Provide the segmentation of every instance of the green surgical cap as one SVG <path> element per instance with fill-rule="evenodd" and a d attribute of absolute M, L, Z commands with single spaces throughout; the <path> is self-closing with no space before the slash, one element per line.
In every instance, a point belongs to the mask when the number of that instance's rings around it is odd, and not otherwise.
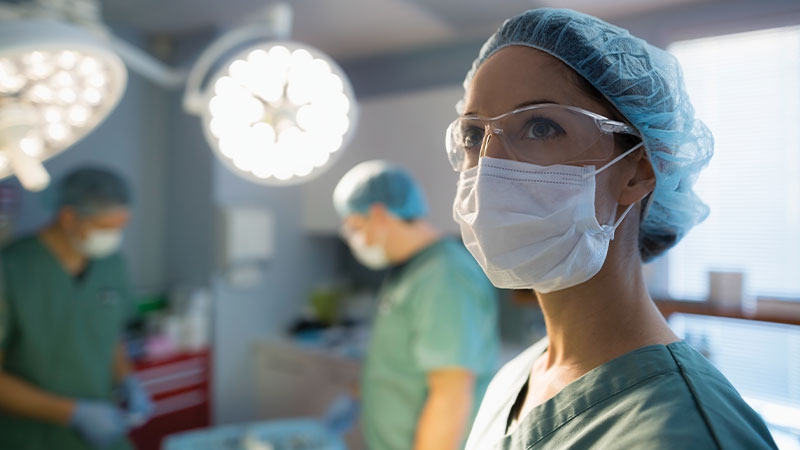
<path fill-rule="evenodd" d="M 428 206 L 421 188 L 415 180 L 407 170 L 395 164 L 381 160 L 374 160 L 361 163 L 349 170 L 338 183 L 333 193 L 333 200 L 334 206 L 339 216 L 343 218 L 354 214 L 365 214 L 373 204 L 379 203 L 385 206 L 391 213 L 400 218 L 410 220 L 425 216 L 428 211 Z"/>
<path fill-rule="evenodd" d="M 632 35 L 626 30 L 591 16 L 571 10 L 544 8 L 527 11 L 506 21 L 484 44 L 463 83 L 466 90 L 477 70 L 497 51 L 508 46 L 521 45 L 541 50 L 559 59 L 578 73 L 600 92 L 640 133 L 656 174 L 656 186 L 644 210 L 640 227 L 639 248 L 643 261 L 649 261 L 673 246 L 695 225 L 707 218 L 708 208 L 694 193 L 693 186 L 700 170 L 706 166 L 713 153 L 713 138 L 707 127 L 697 119 L 687 94 L 680 65 L 674 56 Z"/>
<path fill-rule="evenodd" d="M 59 208 L 68 206 L 73 208 L 83 217 L 106 212 L 118 208 L 127 208 L 131 202 L 131 194 L 126 182 L 117 174 L 107 169 L 95 167 L 87 167 L 74 170 L 65 176 L 58 185 L 58 204 Z"/>

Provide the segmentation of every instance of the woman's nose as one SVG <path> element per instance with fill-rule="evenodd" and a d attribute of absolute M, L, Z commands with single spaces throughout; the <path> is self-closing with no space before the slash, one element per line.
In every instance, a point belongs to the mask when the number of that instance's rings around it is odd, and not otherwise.
<path fill-rule="evenodd" d="M 513 159 L 512 155 L 506 150 L 502 137 L 502 129 L 487 126 L 485 132 L 484 138 L 481 149 L 481 157 L 488 156 L 493 158 L 508 159 Z"/>

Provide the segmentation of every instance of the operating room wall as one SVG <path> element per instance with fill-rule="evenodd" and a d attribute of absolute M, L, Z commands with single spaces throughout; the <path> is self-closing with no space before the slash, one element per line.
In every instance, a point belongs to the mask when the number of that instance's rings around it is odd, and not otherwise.
<path fill-rule="evenodd" d="M 215 340 L 215 417 L 218 423 L 252 420 L 256 413 L 257 400 L 253 394 L 255 385 L 251 342 L 258 338 L 280 337 L 305 308 L 310 290 L 318 284 L 335 280 L 338 275 L 339 246 L 336 237 L 313 237 L 304 233 L 301 226 L 302 200 L 300 186 L 274 187 L 257 185 L 240 179 L 221 164 L 214 162 L 215 207 L 243 206 L 264 208 L 274 217 L 274 252 L 263 269 L 260 280 L 253 287 L 237 287 L 231 284 L 219 269 L 215 270 L 212 283 L 215 300 L 215 325 L 217 333 Z"/>
<path fill-rule="evenodd" d="M 169 207 L 166 213 L 166 263 L 169 287 L 191 289 L 209 287 L 213 259 L 212 246 L 214 229 L 212 204 L 213 200 L 213 178 L 212 168 L 213 156 L 205 141 L 200 120 L 184 111 L 182 106 L 183 90 L 179 88 L 165 91 L 166 106 L 169 122 L 166 138 L 167 146 L 167 175 L 165 196 Z M 207 32 L 175 43 L 168 62 L 175 67 L 188 67 L 215 35 Z"/>
<path fill-rule="evenodd" d="M 635 35 L 643 38 L 652 44 L 663 48 L 677 40 L 691 39 L 777 27 L 797 25 L 800 21 L 800 9 L 796 0 L 709 0 L 697 2 L 687 2 L 663 11 L 632 15 L 614 20 L 616 24 L 627 29 Z"/>

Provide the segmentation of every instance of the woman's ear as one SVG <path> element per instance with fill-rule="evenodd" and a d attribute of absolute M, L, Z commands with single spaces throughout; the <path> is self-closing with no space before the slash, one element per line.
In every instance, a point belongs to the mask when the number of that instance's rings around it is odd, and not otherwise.
<path fill-rule="evenodd" d="M 618 201 L 619 205 L 626 206 L 638 202 L 644 198 L 654 190 L 656 182 L 654 170 L 645 150 L 643 148 L 631 154 L 626 160 L 632 167 L 630 171 L 625 172 L 628 177 L 626 185 L 621 190 Z"/>

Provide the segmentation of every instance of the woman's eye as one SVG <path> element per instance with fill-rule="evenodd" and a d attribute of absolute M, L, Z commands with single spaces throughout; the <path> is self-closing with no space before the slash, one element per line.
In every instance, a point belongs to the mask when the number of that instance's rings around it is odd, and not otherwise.
<path fill-rule="evenodd" d="M 482 128 L 474 127 L 470 127 L 462 130 L 462 144 L 465 149 L 469 150 L 482 145 L 484 135 L 484 131 Z"/>
<path fill-rule="evenodd" d="M 535 118 L 528 121 L 527 132 L 527 137 L 531 139 L 545 139 L 554 137 L 563 134 L 564 130 L 556 123 L 548 119 Z"/>

